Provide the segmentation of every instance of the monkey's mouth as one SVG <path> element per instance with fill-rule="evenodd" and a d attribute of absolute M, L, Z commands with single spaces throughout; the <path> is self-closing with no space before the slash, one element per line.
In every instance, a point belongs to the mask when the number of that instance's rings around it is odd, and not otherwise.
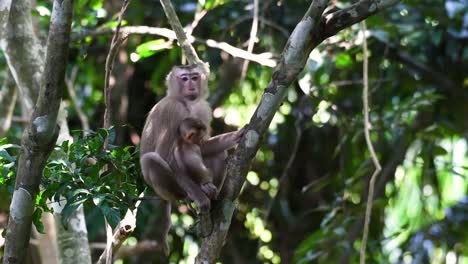
<path fill-rule="evenodd" d="M 187 97 L 186 98 L 192 101 L 197 99 L 198 98 L 198 94 L 189 94 L 185 96 Z"/>

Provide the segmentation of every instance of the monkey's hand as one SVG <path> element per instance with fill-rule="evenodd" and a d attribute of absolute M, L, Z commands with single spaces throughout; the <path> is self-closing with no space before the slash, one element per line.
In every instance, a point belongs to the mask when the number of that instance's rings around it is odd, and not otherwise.
<path fill-rule="evenodd" d="M 210 200 L 211 200 L 215 199 L 217 194 L 217 190 L 216 186 L 212 183 L 211 182 L 207 182 L 200 185 L 202 190 Z"/>
<path fill-rule="evenodd" d="M 246 132 L 246 127 L 243 127 L 237 131 L 233 132 L 232 137 L 232 139 L 235 144 L 239 143 L 241 138 L 243 137 Z"/>

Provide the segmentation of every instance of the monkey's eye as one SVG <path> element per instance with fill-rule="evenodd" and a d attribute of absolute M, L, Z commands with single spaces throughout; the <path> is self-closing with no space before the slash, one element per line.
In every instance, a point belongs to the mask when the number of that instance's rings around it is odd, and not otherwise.
<path fill-rule="evenodd" d="M 191 80 L 193 81 L 197 81 L 198 80 L 198 76 L 192 76 Z"/>
<path fill-rule="evenodd" d="M 182 81 L 186 82 L 187 81 L 190 79 L 186 76 L 182 76 L 184 77 L 181 77 Z"/>

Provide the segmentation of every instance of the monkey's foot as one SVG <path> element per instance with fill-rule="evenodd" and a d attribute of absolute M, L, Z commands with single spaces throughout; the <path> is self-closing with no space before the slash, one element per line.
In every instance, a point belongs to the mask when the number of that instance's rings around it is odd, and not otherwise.
<path fill-rule="evenodd" d="M 211 200 L 215 199 L 217 195 L 217 189 L 215 185 L 213 183 L 209 182 L 201 185 L 201 188 L 202 190 L 205 194 Z"/>

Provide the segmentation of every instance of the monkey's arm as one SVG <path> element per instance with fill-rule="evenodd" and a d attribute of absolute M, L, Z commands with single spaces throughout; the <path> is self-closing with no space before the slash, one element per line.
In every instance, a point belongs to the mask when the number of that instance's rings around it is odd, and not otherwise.
<path fill-rule="evenodd" d="M 183 160 L 180 162 L 183 162 L 195 182 L 202 184 L 206 183 L 213 182 L 212 172 L 206 167 L 201 156 L 200 151 L 196 151 L 192 149 L 188 148 L 183 150 Z M 178 152 L 177 157 L 180 161 L 182 154 L 181 156 Z"/>
<path fill-rule="evenodd" d="M 243 127 L 241 130 L 226 133 L 212 137 L 204 142 L 201 146 L 201 152 L 203 156 L 208 156 L 216 154 L 222 152 L 231 148 L 235 147 L 240 140 L 246 130 Z"/>

